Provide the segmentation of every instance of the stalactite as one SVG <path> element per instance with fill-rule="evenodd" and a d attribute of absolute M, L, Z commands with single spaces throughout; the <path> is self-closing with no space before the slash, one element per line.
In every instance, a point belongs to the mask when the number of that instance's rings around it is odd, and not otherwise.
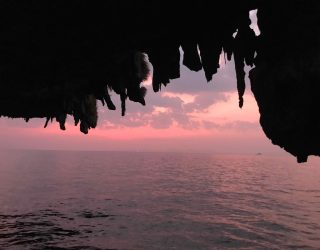
<path fill-rule="evenodd" d="M 73 0 L 59 2 L 55 1 L 33 1 L 27 4 L 21 0 L 0 1 L 0 82 L 2 88 L 0 94 L 0 116 L 15 118 L 22 117 L 27 121 L 36 117 L 45 119 L 45 127 L 55 119 L 64 131 L 67 115 L 73 116 L 75 125 L 80 124 L 80 130 L 84 133 L 96 127 L 98 119 L 96 101 L 99 100 L 111 110 L 117 109 L 109 95 L 113 93 L 120 96 L 121 104 L 121 114 L 125 115 L 127 99 L 145 105 L 146 90 L 140 83 L 149 76 L 149 70 L 146 60 L 146 53 L 153 68 L 152 85 L 155 92 L 159 91 L 173 79 L 180 77 L 180 46 L 184 53 L 183 64 L 191 70 L 197 71 L 203 69 L 208 82 L 219 67 L 219 57 L 221 52 L 225 53 L 228 60 L 234 55 L 239 101 L 239 106 L 243 107 L 243 96 L 246 88 L 244 65 L 257 66 L 251 72 L 252 88 L 258 103 L 261 114 L 261 123 L 267 135 L 275 143 L 297 156 L 299 161 L 304 161 L 309 154 L 320 154 L 316 147 L 319 137 L 316 132 L 319 121 L 311 115 L 318 111 L 312 106 L 318 98 L 319 66 L 318 58 L 319 52 L 319 1 L 286 0 L 280 1 L 245 0 L 239 1 L 230 0 L 211 3 L 205 0 L 192 1 L 184 4 L 172 3 L 168 6 L 159 1 L 135 1 L 130 4 L 124 4 L 120 1 L 105 1 L 94 3 L 88 0 L 81 1 Z M 262 34 L 257 38 L 250 27 L 249 10 L 258 9 L 258 23 Z M 284 107 L 295 118 L 295 122 L 279 113 Z M 300 73 L 299 80 L 285 69 Z M 289 136 L 293 130 L 295 136 Z"/>

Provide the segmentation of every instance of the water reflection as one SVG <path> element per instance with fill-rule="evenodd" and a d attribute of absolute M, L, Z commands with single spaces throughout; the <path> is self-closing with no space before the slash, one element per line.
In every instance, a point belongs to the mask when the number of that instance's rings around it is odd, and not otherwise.
<path fill-rule="evenodd" d="M 204 154 L 123 153 L 87 152 L 66 152 L 13 151 L 0 153 L 2 161 L 0 169 L 0 248 L 9 249 L 85 249 L 107 249 L 218 249 L 231 248 L 276 249 L 299 248 L 319 249 L 320 235 L 320 171 L 315 162 L 301 166 L 286 158 L 259 156 L 212 156 Z"/>

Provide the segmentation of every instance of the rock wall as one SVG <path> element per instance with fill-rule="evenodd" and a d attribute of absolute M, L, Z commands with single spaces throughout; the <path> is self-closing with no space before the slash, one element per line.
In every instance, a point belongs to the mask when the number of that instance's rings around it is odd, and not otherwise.
<path fill-rule="evenodd" d="M 257 56 L 255 60 L 256 67 L 250 71 L 251 88 L 257 101 L 261 115 L 260 122 L 265 133 L 274 143 L 297 157 L 298 162 L 307 161 L 308 155 L 320 155 L 320 120 L 318 113 L 320 94 L 320 31 L 319 25 L 320 21 L 319 10 L 320 3 L 316 1 L 284 1 L 280 4 L 273 2 L 269 3 L 266 2 L 260 6 L 257 16 L 261 34 L 258 40 Z"/>
<path fill-rule="evenodd" d="M 107 1 L 95 2 L 87 0 L 49 1 L 24 1 L 0 1 L 0 115 L 13 118 L 22 117 L 27 121 L 31 118 L 42 117 L 46 119 L 45 126 L 52 120 L 59 121 L 61 129 L 66 129 L 64 125 L 67 114 L 72 115 L 76 125 L 80 122 L 80 130 L 85 133 L 97 125 L 98 115 L 96 109 L 96 100 L 100 101 L 112 110 L 116 109 L 109 95 L 110 90 L 118 94 L 121 100 L 121 114 L 125 114 L 125 104 L 127 99 L 145 105 L 146 89 L 140 84 L 150 74 L 145 59 L 145 53 L 154 67 L 152 81 L 154 91 L 159 91 L 173 79 L 180 77 L 180 46 L 184 53 L 183 64 L 191 70 L 198 71 L 203 68 L 208 82 L 219 67 L 219 56 L 222 51 L 229 60 L 234 56 L 239 97 L 239 107 L 243 105 L 243 95 L 245 90 L 244 69 L 245 64 L 255 66 L 250 75 L 252 90 L 256 98 L 261 115 L 261 124 L 266 134 L 273 142 L 298 157 L 298 162 L 305 161 L 310 154 L 319 155 L 317 145 L 319 141 L 317 110 L 319 74 L 319 1 L 313 0 L 274 1 L 254 0 L 228 0 L 219 2 L 206 0 L 190 1 Z M 249 11 L 258 8 L 258 19 L 261 34 L 258 38 L 250 28 Z"/>

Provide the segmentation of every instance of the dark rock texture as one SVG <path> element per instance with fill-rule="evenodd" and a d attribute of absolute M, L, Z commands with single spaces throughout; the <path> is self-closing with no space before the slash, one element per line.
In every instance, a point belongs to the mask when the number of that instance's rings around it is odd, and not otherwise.
<path fill-rule="evenodd" d="M 281 4 L 271 1 L 260 5 L 257 16 L 261 33 L 258 43 L 257 56 L 255 60 L 256 67 L 250 71 L 251 87 L 257 101 L 261 115 L 260 122 L 265 133 L 274 143 L 297 157 L 298 162 L 303 162 L 307 160 L 308 155 L 320 155 L 320 119 L 318 115 L 320 96 L 320 20 L 319 11 L 320 2 L 314 1 L 282 1 Z"/>
<path fill-rule="evenodd" d="M 125 112 L 127 99 L 145 105 L 146 89 L 139 84 L 150 74 L 145 59 L 146 53 L 153 66 L 153 89 L 157 92 L 171 80 L 180 77 L 180 45 L 184 53 L 183 63 L 191 70 L 198 71 L 203 68 L 208 82 L 219 67 L 219 55 L 223 51 L 229 60 L 234 56 L 239 97 L 239 107 L 243 106 L 243 95 L 245 90 L 244 65 L 257 66 L 250 73 L 253 91 L 260 109 L 262 126 L 267 136 L 276 144 L 282 147 L 297 157 L 299 162 L 305 161 L 310 154 L 320 155 L 319 120 L 317 116 L 317 105 L 319 98 L 319 75 L 320 57 L 319 46 L 319 21 L 320 2 L 316 0 L 269 1 L 259 0 L 241 0 L 211 1 L 207 0 L 166 2 L 141 0 L 137 1 L 98 1 L 80 0 L 57 1 L 35 0 L 31 1 L 3 0 L 0 4 L 0 115 L 13 118 L 22 117 L 28 120 L 35 117 L 42 117 L 46 119 L 45 126 L 54 119 L 60 123 L 60 128 L 65 129 L 64 123 L 68 114 L 73 116 L 76 124 L 80 123 L 80 130 L 86 134 L 90 128 L 96 127 L 98 118 L 96 100 L 100 101 L 113 111 L 115 107 L 108 92 L 112 91 L 120 96 L 123 116 Z M 253 9 L 258 9 L 258 19 L 261 35 L 257 38 L 250 27 L 249 12 Z"/>

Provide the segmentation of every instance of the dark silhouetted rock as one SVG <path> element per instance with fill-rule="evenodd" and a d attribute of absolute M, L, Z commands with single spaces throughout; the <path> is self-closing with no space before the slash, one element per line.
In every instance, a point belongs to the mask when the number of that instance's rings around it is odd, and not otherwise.
<path fill-rule="evenodd" d="M 320 155 L 320 119 L 317 115 L 320 97 L 320 29 L 319 25 L 320 21 L 319 11 L 320 1 L 284 1 L 280 4 L 272 1 L 263 3 L 258 11 L 258 22 L 261 32 L 255 63 L 256 67 L 250 71 L 251 87 L 257 101 L 261 115 L 260 122 L 265 133 L 273 142 L 297 157 L 297 162 L 306 162 L 309 155 Z"/>
<path fill-rule="evenodd" d="M 76 125 L 80 124 L 80 130 L 85 134 L 90 129 L 96 127 L 98 118 L 96 101 L 99 100 L 111 110 L 116 110 L 108 92 L 113 91 L 121 97 L 121 114 L 125 115 L 127 99 L 145 105 L 146 90 L 140 83 L 148 77 L 149 71 L 145 57 L 146 53 L 153 67 L 152 85 L 155 92 L 159 91 L 173 79 L 180 77 L 180 46 L 184 53 L 183 64 L 191 70 L 198 71 L 203 68 L 206 78 L 209 82 L 219 67 L 219 57 L 222 50 L 229 61 L 234 54 L 240 108 L 243 107 L 245 86 L 245 65 L 256 66 L 250 73 L 252 89 L 257 101 L 261 115 L 261 124 L 266 134 L 272 141 L 297 157 L 299 162 L 305 161 L 310 154 L 320 155 L 319 148 L 320 137 L 319 128 L 320 120 L 317 115 L 317 105 L 319 98 L 319 68 L 320 64 L 319 41 L 319 21 L 320 2 L 316 0 L 285 0 L 281 1 L 245 0 L 208 1 L 203 0 L 166 3 L 162 1 L 91 1 L 87 0 L 49 1 L 27 1 L 13 0 L 0 2 L 0 80 L 1 84 L 0 101 L 0 115 L 13 118 L 22 117 L 27 121 L 35 117 L 46 118 L 44 128 L 51 121 L 56 120 L 64 131 L 67 115 L 73 115 Z M 257 38 L 250 27 L 249 12 L 253 9 L 258 9 L 258 19 L 261 35 Z"/>

